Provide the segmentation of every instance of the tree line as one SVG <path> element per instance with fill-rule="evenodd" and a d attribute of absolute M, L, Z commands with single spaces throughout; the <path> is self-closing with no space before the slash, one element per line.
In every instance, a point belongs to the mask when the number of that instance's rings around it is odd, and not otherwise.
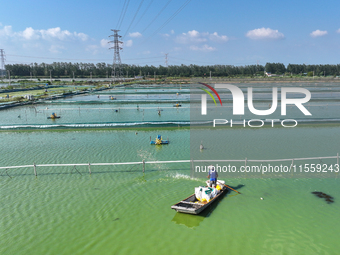
<path fill-rule="evenodd" d="M 114 76 L 134 77 L 135 76 L 147 76 L 151 77 L 155 76 L 186 77 L 209 77 L 211 71 L 211 75 L 215 77 L 228 77 L 251 76 L 263 76 L 265 72 L 280 75 L 284 74 L 326 76 L 332 75 L 335 76 L 340 74 L 340 64 L 334 65 L 316 65 L 294 64 L 290 64 L 286 67 L 283 63 L 266 63 L 266 65 L 247 65 L 243 66 L 223 65 L 215 65 L 201 66 L 192 64 L 190 65 L 170 65 L 169 67 L 148 65 L 143 66 L 122 64 L 121 69 L 115 68 L 112 64 L 102 63 L 92 64 L 94 63 L 81 63 L 55 62 L 51 64 L 42 63 L 22 64 L 13 64 L 5 65 L 6 70 L 10 73 L 11 77 L 41 77 L 66 78 L 74 78 L 95 77 L 102 78 Z"/>

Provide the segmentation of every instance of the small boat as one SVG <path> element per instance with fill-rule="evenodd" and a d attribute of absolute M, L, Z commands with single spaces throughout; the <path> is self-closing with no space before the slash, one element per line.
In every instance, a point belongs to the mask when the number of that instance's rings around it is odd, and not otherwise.
<path fill-rule="evenodd" d="M 160 135 L 158 135 L 156 139 L 155 140 L 155 141 L 150 141 L 150 144 L 155 145 L 169 144 L 169 141 L 167 140 L 162 140 L 162 136 Z M 151 136 L 150 139 L 151 140 Z"/>
<path fill-rule="evenodd" d="M 47 119 L 56 119 L 61 117 L 59 116 L 58 116 L 54 113 L 52 113 L 51 116 L 47 117 Z"/>
<path fill-rule="evenodd" d="M 192 214 L 199 214 L 205 209 L 218 200 L 225 194 L 229 191 L 228 190 L 226 186 L 222 186 L 222 188 L 218 194 L 208 202 L 202 202 L 197 199 L 195 194 L 194 194 L 170 207 L 173 209 L 177 211 L 178 212 Z"/>
<path fill-rule="evenodd" d="M 174 107 L 181 107 L 181 104 L 177 103 L 174 105 L 172 106 Z"/>

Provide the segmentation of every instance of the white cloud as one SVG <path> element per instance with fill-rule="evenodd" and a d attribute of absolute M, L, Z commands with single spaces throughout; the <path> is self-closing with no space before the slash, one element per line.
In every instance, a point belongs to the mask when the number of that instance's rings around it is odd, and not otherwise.
<path fill-rule="evenodd" d="M 88 45 L 85 50 L 92 53 L 94 55 L 96 55 L 98 52 L 99 46 L 97 45 Z"/>
<path fill-rule="evenodd" d="M 23 37 L 25 38 L 23 39 L 30 40 L 34 40 L 39 39 L 39 36 L 37 32 L 31 27 L 27 28 L 21 33 L 22 38 Z"/>
<path fill-rule="evenodd" d="M 246 35 L 249 38 L 255 40 L 277 40 L 284 39 L 284 34 L 278 31 L 279 30 L 275 30 L 268 28 L 266 28 L 262 27 L 264 28 L 260 28 L 248 31 Z"/>
<path fill-rule="evenodd" d="M 83 33 L 78 33 L 74 32 L 74 35 L 78 38 L 83 41 L 87 41 L 89 38 L 89 36 Z"/>
<path fill-rule="evenodd" d="M 108 47 L 109 40 L 105 39 L 102 39 L 100 42 L 101 47 L 106 48 Z"/>
<path fill-rule="evenodd" d="M 61 53 L 60 49 L 61 50 L 66 49 L 62 46 L 58 45 L 51 45 L 49 49 L 50 52 L 53 53 Z"/>
<path fill-rule="evenodd" d="M 58 39 L 62 41 L 65 40 L 79 39 L 83 41 L 85 41 L 89 38 L 88 37 L 87 35 L 83 33 L 79 33 L 75 32 L 72 33 L 67 30 L 61 30 L 60 27 L 55 27 L 57 28 L 52 28 L 45 30 L 36 30 L 36 32 L 40 34 L 43 40 L 53 40 Z"/>
<path fill-rule="evenodd" d="M 131 40 L 127 40 L 124 44 L 125 47 L 131 47 L 133 45 L 133 41 Z"/>
<path fill-rule="evenodd" d="M 226 42 L 230 39 L 227 36 L 223 35 L 219 36 L 217 32 L 213 32 L 215 33 L 209 35 L 209 39 L 216 42 Z"/>
<path fill-rule="evenodd" d="M 130 38 L 131 37 L 134 38 L 142 37 L 142 34 L 138 32 L 132 32 L 134 33 L 129 33 Z"/>
<path fill-rule="evenodd" d="M 57 39 L 61 40 L 65 40 L 66 38 L 71 36 L 71 33 L 67 30 L 62 31 L 59 26 L 55 28 L 51 28 L 46 30 L 38 30 L 37 32 L 41 34 L 42 39 L 46 40 Z"/>
<path fill-rule="evenodd" d="M 176 33 L 175 32 L 173 29 L 169 32 L 172 34 Z"/>
<path fill-rule="evenodd" d="M 335 32 L 340 33 L 340 28 Z"/>
<path fill-rule="evenodd" d="M 170 35 L 168 34 L 161 34 L 165 39 L 169 39 L 170 37 Z"/>
<path fill-rule="evenodd" d="M 32 41 L 33 40 L 58 40 L 62 41 L 69 40 L 78 40 L 85 41 L 89 39 L 88 35 L 81 33 L 74 32 L 72 33 L 67 30 L 61 30 L 61 28 L 60 27 L 39 30 L 34 29 L 31 27 L 27 27 L 25 30 L 17 32 L 13 32 L 12 30 L 12 26 L 6 26 L 1 29 L 0 30 L 0 36 L 12 37 L 13 39 L 28 40 Z"/>
<path fill-rule="evenodd" d="M 215 32 L 211 34 L 209 32 L 205 32 L 201 33 L 195 30 L 191 30 L 193 31 L 188 31 L 187 33 L 183 33 L 176 38 L 176 42 L 184 44 L 195 43 L 195 44 L 200 43 L 204 43 L 208 41 L 219 42 L 221 43 L 224 42 L 228 41 L 228 37 L 224 35 L 219 36 L 217 32 Z"/>
<path fill-rule="evenodd" d="M 12 30 L 12 26 L 5 26 L 1 29 L 0 30 L 0 36 L 5 37 L 10 37 L 14 36 L 14 32 Z"/>
<path fill-rule="evenodd" d="M 205 44 L 202 46 L 191 45 L 190 48 L 189 46 L 190 50 L 199 51 L 203 51 L 205 52 L 212 51 L 216 50 L 216 48 L 209 46 L 206 44 Z"/>
<path fill-rule="evenodd" d="M 327 35 L 329 33 L 326 31 L 316 30 L 311 33 L 310 34 L 311 37 L 318 37 Z"/>

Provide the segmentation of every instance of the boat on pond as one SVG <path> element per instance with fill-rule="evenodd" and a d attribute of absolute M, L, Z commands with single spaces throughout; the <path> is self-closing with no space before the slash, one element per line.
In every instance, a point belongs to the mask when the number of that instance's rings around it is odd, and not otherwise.
<path fill-rule="evenodd" d="M 47 117 L 47 119 L 57 119 L 61 117 L 59 116 L 58 116 L 54 113 L 52 113 L 51 116 Z"/>
<path fill-rule="evenodd" d="M 196 215 L 201 213 L 202 212 L 211 205 L 216 202 L 225 195 L 228 191 L 227 187 L 223 185 L 220 186 L 222 186 L 217 195 L 213 197 L 210 201 L 202 201 L 196 197 L 196 193 L 171 206 L 171 210 L 172 208 L 178 212 L 190 214 L 194 214 Z"/>

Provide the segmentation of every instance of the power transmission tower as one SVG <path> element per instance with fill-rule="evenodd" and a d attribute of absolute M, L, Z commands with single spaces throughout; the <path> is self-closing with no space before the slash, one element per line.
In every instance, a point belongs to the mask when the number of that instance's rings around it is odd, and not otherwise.
<path fill-rule="evenodd" d="M 117 34 L 120 30 L 111 29 L 114 33 L 115 34 L 108 36 L 110 37 L 114 36 L 114 40 L 109 42 L 110 43 L 114 43 L 114 47 L 110 47 L 110 49 L 114 49 L 113 67 L 114 76 L 116 79 L 116 68 L 119 70 L 118 75 L 119 78 L 121 75 L 121 63 L 120 52 L 118 51 L 122 50 L 122 47 L 119 46 L 124 42 L 119 41 L 119 38 L 123 37 Z"/>
<path fill-rule="evenodd" d="M 165 67 L 168 67 L 168 54 L 170 53 L 166 53 L 165 56 Z"/>
<path fill-rule="evenodd" d="M 0 61 L 1 59 L 0 66 L 0 77 L 5 76 L 5 53 L 3 49 L 0 49 Z"/>

